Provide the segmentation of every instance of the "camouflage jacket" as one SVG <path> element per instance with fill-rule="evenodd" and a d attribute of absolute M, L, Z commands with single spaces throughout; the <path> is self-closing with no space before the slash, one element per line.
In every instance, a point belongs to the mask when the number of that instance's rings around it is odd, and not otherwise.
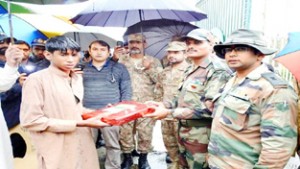
<path fill-rule="evenodd" d="M 143 102 L 151 100 L 156 100 L 158 99 L 155 94 L 154 91 L 158 78 L 158 74 L 163 70 L 160 62 L 158 59 L 151 56 L 146 56 L 138 62 L 136 62 L 128 55 L 127 55 L 120 57 L 119 62 L 124 64 L 127 68 L 132 82 L 132 87 L 133 93 L 132 100 L 140 102 Z M 151 67 L 148 69 L 143 69 L 143 67 L 142 63 L 143 59 L 147 59 L 151 60 Z"/>
<path fill-rule="evenodd" d="M 173 68 L 170 66 L 166 67 L 159 75 L 158 82 L 156 85 L 156 94 L 160 96 L 161 98 L 160 100 L 164 102 L 171 102 L 176 98 L 178 97 L 180 84 L 182 84 L 182 82 L 184 78 L 184 74 L 186 70 L 189 65 L 187 62 L 184 62 L 181 66 L 177 68 Z"/>
<path fill-rule="evenodd" d="M 204 103 L 205 100 L 212 100 L 213 98 L 225 84 L 229 78 L 231 73 L 230 69 L 223 63 L 218 59 L 213 59 L 209 56 L 202 62 L 200 66 L 196 67 L 192 65 L 187 69 L 185 77 L 180 89 L 181 90 L 176 103 L 172 105 L 179 107 L 171 114 L 175 117 L 181 119 L 190 119 L 211 118 L 211 113 L 207 108 Z"/>
<path fill-rule="evenodd" d="M 242 80 L 235 84 L 235 77 L 229 80 L 217 102 L 214 109 L 214 116 L 210 141 L 208 149 L 209 151 L 209 164 L 211 168 L 228 169 L 236 168 L 251 169 L 255 168 L 274 169 L 283 169 L 293 152 L 296 145 L 297 133 L 297 127 L 296 123 L 297 115 L 297 96 L 293 89 L 289 88 L 286 82 L 272 72 L 264 64 L 251 72 Z"/>

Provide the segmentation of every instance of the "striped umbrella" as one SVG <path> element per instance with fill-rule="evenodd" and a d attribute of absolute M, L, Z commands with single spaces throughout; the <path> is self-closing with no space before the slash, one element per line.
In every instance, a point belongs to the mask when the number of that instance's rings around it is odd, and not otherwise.
<path fill-rule="evenodd" d="M 288 42 L 284 48 L 274 57 L 274 60 L 280 63 L 286 67 L 295 77 L 299 82 L 300 80 L 300 32 L 291 32 L 290 34 L 289 32 Z"/>

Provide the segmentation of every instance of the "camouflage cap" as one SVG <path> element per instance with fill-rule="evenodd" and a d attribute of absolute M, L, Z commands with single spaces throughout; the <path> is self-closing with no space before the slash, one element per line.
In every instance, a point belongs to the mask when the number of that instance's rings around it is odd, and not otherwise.
<path fill-rule="evenodd" d="M 140 41 L 141 42 L 146 41 L 146 37 L 140 33 L 135 33 L 137 34 L 130 34 L 128 37 L 128 42 L 133 41 Z"/>
<path fill-rule="evenodd" d="M 232 32 L 232 33 L 226 40 L 223 44 L 219 44 L 214 46 L 214 49 L 216 53 L 220 58 L 224 58 L 226 54 L 222 53 L 222 49 L 232 46 L 237 45 L 246 45 L 254 48 L 259 51 L 263 54 L 266 55 L 270 55 L 276 52 L 276 49 L 270 48 L 267 46 L 267 42 L 265 39 L 263 32 L 253 30 L 245 29 L 239 29 L 237 30 Z"/>
<path fill-rule="evenodd" d="M 184 35 L 183 40 L 186 40 L 188 38 L 194 39 L 200 41 L 207 41 L 211 42 L 213 37 L 212 33 L 209 31 L 205 29 L 199 28 L 197 29 L 195 29 L 191 31 L 185 36 Z"/>
<path fill-rule="evenodd" d="M 166 51 L 185 51 L 187 48 L 186 43 L 178 41 L 172 41 L 174 42 L 170 42 L 167 47 Z"/>

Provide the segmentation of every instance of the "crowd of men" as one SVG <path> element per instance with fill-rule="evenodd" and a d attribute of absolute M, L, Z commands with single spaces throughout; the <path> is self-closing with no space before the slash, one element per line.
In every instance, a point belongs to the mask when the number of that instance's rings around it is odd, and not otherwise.
<path fill-rule="evenodd" d="M 2 36 L 0 48 L 6 48 L 6 53 L 2 53 L 0 74 L 2 111 L 8 125 L 4 125 L 1 112 L 1 131 L 0 154 L 0 165 L 8 169 L 12 169 L 12 154 L 9 138 L 7 128 L 13 127 L 19 123 L 30 135 L 37 153 L 38 169 L 95 169 L 100 168 L 95 143 L 101 134 L 105 142 L 106 154 L 104 168 L 109 169 L 130 169 L 133 165 L 132 152 L 139 152 L 138 169 L 150 169 L 151 165 L 148 161 L 148 155 L 152 150 L 152 133 L 156 120 L 161 119 L 163 139 L 169 158 L 169 169 L 206 169 L 275 168 L 282 169 L 296 150 L 298 136 L 297 132 L 298 96 L 293 88 L 275 72 L 271 66 L 263 62 L 263 57 L 276 53 L 275 49 L 269 48 L 262 32 L 245 29 L 239 29 L 233 32 L 223 44 L 216 44 L 213 35 L 205 29 L 194 29 L 186 35 L 169 43 L 166 50 L 167 65 L 163 67 L 160 60 L 144 52 L 148 41 L 142 33 L 130 34 L 126 40 L 128 47 L 116 46 L 112 55 L 109 46 L 105 41 L 97 40 L 90 43 L 88 51 L 84 57 L 81 56 L 80 47 L 73 39 L 62 36 L 54 37 L 48 40 L 36 39 L 30 44 L 17 39 L 13 45 L 9 45 L 9 38 Z M 144 103 L 154 108 L 155 112 L 119 126 L 111 126 L 101 121 L 101 115 L 84 121 L 80 114 L 106 107 L 125 100 L 131 100 Z M 81 68 L 75 67 L 81 62 Z"/>

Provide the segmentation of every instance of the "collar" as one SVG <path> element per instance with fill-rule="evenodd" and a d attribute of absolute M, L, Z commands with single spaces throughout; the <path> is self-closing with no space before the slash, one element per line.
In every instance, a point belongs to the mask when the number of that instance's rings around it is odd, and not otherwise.
<path fill-rule="evenodd" d="M 68 74 L 62 71 L 58 68 L 52 65 L 51 64 L 48 68 L 50 72 L 54 73 L 55 74 L 64 78 L 70 78 L 71 76 L 71 78 L 75 75 L 72 71 L 70 72 L 72 73 Z"/>
<path fill-rule="evenodd" d="M 110 58 L 108 58 L 105 62 L 103 66 L 103 67 L 107 67 L 109 64 L 109 62 Z M 90 61 L 90 63 L 89 61 L 87 65 L 90 67 L 95 67 L 93 64 L 93 60 Z"/>
<path fill-rule="evenodd" d="M 211 56 L 207 56 L 201 63 L 200 65 L 196 66 L 193 64 L 192 64 L 194 68 L 192 69 L 194 70 L 199 69 L 197 68 L 201 67 L 206 69 L 212 62 Z"/>
<path fill-rule="evenodd" d="M 247 75 L 246 78 L 253 80 L 257 80 L 261 78 L 262 77 L 261 74 L 264 73 L 268 72 L 270 71 L 267 66 L 266 64 L 262 63 L 262 64 Z"/>

